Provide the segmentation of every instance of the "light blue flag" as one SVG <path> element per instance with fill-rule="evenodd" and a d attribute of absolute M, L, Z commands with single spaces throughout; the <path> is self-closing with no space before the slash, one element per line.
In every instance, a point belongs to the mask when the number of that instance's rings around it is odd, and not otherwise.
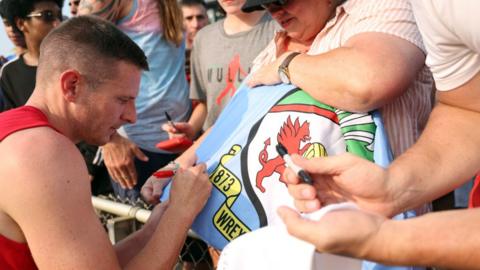
<path fill-rule="evenodd" d="M 293 201 L 282 178 L 282 174 L 285 167 L 284 161 L 276 152 L 275 147 L 279 142 L 286 147 L 290 154 L 296 153 L 307 158 L 336 155 L 345 152 L 349 152 L 375 162 L 385 168 L 393 158 L 379 112 L 363 114 L 345 112 L 317 101 L 305 92 L 292 85 L 263 86 L 250 89 L 243 84 L 228 105 L 222 112 L 209 134 L 197 150 L 198 161 L 207 163 L 207 172 L 214 187 L 211 196 L 206 205 L 193 224 L 192 229 L 210 245 L 220 250 L 232 240 L 241 235 L 267 225 L 282 222 L 275 212 L 280 205 L 293 206 Z M 391 269 L 375 264 L 365 264 L 363 269 Z M 164 194 L 168 195 L 168 186 Z"/>

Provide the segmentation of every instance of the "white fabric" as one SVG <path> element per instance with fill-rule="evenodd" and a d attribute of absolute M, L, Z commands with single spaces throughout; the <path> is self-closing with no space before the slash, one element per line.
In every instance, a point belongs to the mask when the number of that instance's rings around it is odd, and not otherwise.
<path fill-rule="evenodd" d="M 454 89 L 466 83 L 480 71 L 480 35 L 478 34 L 480 23 L 480 16 L 477 14 L 480 9 L 480 1 L 476 0 L 412 0 L 411 4 L 428 53 L 426 62 L 433 74 L 436 84 L 438 90 L 445 91 Z"/>
<path fill-rule="evenodd" d="M 219 270 L 269 269 L 282 270 L 305 270 L 309 269 L 348 270 L 361 270 L 363 261 L 329 254 L 322 254 L 315 252 L 315 247 L 311 244 L 291 236 L 287 231 L 284 225 L 276 224 L 278 225 L 271 225 L 241 236 L 229 243 L 223 250 L 217 268 Z M 337 210 L 348 209 L 358 209 L 355 203 L 345 203 L 330 205 L 303 217 L 313 220 L 320 220 L 326 213 Z"/>

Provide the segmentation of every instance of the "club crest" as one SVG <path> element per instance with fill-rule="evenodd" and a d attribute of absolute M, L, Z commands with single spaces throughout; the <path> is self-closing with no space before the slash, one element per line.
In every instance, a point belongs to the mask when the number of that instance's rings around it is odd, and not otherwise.
<path fill-rule="evenodd" d="M 289 194 L 283 178 L 283 173 L 285 169 L 285 163 L 275 149 L 276 144 L 280 143 L 285 146 L 289 154 L 296 154 L 308 158 L 340 154 L 352 149 L 364 152 L 372 152 L 371 146 L 374 138 L 375 126 L 370 115 L 346 113 L 316 101 L 305 92 L 296 89 L 289 93 L 270 109 L 267 114 L 254 125 L 250 132 L 249 139 L 242 154 L 242 176 L 245 190 L 253 202 L 259 202 L 255 206 L 260 217 L 263 222 L 262 226 L 275 222 L 278 218 L 276 214 L 276 208 L 281 205 L 288 205 L 293 206 L 293 202 Z"/>

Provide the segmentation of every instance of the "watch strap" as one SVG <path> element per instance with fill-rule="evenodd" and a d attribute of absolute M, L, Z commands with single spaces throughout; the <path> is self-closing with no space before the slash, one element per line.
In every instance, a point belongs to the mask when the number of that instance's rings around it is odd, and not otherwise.
<path fill-rule="evenodd" d="M 290 63 L 294 58 L 300 54 L 300 52 L 292 52 L 285 58 L 279 67 L 278 70 L 279 73 L 282 73 L 287 77 L 288 81 L 284 81 L 284 83 L 290 83 L 290 75 L 288 67 Z"/>
<path fill-rule="evenodd" d="M 283 61 L 280 66 L 282 68 L 288 68 L 288 66 L 293 59 L 295 57 L 299 55 L 301 53 L 299 52 L 293 52 L 287 56 Z"/>

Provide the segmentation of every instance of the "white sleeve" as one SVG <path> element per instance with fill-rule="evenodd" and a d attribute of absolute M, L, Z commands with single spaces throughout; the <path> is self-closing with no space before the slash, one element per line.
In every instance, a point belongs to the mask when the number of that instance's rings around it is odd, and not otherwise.
<path fill-rule="evenodd" d="M 480 16 L 471 13 L 472 11 L 480 9 L 480 1 L 439 0 L 411 0 L 415 16 L 428 54 L 426 62 L 433 74 L 438 91 L 446 91 L 454 89 L 466 83 L 478 73 L 480 69 L 480 58 L 479 53 L 480 35 L 474 36 L 478 33 L 477 29 L 480 24 Z"/>

